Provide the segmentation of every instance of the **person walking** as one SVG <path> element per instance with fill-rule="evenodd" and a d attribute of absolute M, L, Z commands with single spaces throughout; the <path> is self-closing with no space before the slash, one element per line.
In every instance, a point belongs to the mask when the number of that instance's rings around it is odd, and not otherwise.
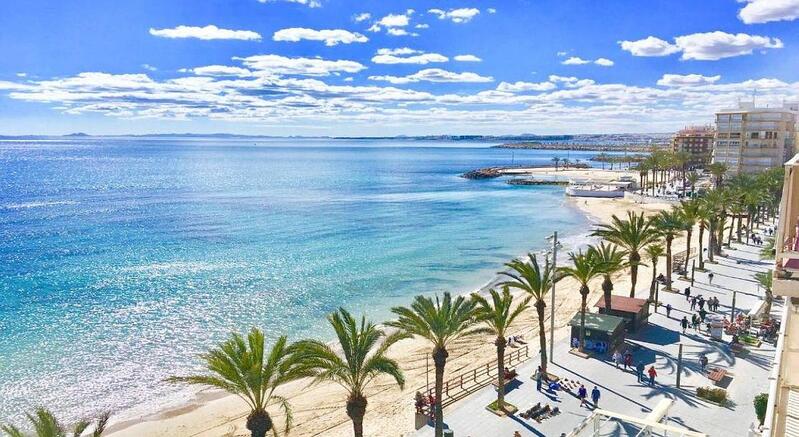
<path fill-rule="evenodd" d="M 624 368 L 625 372 L 628 368 L 628 367 L 632 367 L 632 355 L 628 350 L 624 355 Z"/>
<path fill-rule="evenodd" d="M 704 298 L 700 296 L 699 300 L 698 301 L 698 305 L 700 309 L 700 310 L 704 309 L 704 306 L 706 302 Z"/>
<path fill-rule="evenodd" d="M 704 322 L 706 317 L 707 313 L 704 309 L 701 309 L 698 313 L 700 320 L 700 322 Z"/>
<path fill-rule="evenodd" d="M 714 273 L 713 272 L 709 272 L 711 273 L 708 273 L 708 283 L 712 285 L 712 282 L 714 277 Z"/>
<path fill-rule="evenodd" d="M 695 308 L 697 303 L 697 297 L 695 296 L 690 299 L 690 309 L 692 312 Z"/>
<path fill-rule="evenodd" d="M 655 383 L 655 379 L 657 375 L 657 372 L 653 364 L 648 370 L 649 380 L 649 385 L 654 387 Z"/>
<path fill-rule="evenodd" d="M 705 371 L 706 368 L 708 363 L 708 359 L 706 355 L 705 354 L 701 354 L 699 360 L 702 371 Z"/>
<path fill-rule="evenodd" d="M 692 314 L 691 324 L 695 332 L 698 330 L 698 326 L 700 325 L 699 316 L 696 314 Z"/>
<path fill-rule="evenodd" d="M 680 323 L 681 323 L 682 329 L 682 333 L 685 334 L 686 329 L 688 325 L 688 321 L 686 316 L 683 316 L 683 317 Z"/>
<path fill-rule="evenodd" d="M 686 287 L 684 290 L 684 294 L 687 302 L 688 301 L 690 300 L 690 296 L 691 292 L 690 287 Z"/>
<path fill-rule="evenodd" d="M 535 376 L 536 384 L 536 390 L 540 392 L 542 387 L 543 373 L 542 367 L 540 366 L 539 365 Z"/>
<path fill-rule="evenodd" d="M 600 391 L 597 386 L 594 386 L 592 391 L 591 394 L 592 401 L 594 405 L 594 408 L 598 408 L 598 404 L 600 399 L 601 394 Z"/>
<path fill-rule="evenodd" d="M 580 400 L 580 405 L 581 407 L 585 405 L 587 394 L 587 390 L 584 385 L 581 384 L 581 385 L 578 390 L 578 397 Z"/>
<path fill-rule="evenodd" d="M 643 362 L 639 361 L 636 366 L 637 381 L 639 382 L 639 383 L 643 381 L 643 373 L 644 375 L 645 366 Z"/>
<path fill-rule="evenodd" d="M 613 360 L 617 369 L 618 369 L 620 365 L 622 362 L 622 355 L 619 351 L 615 351 L 612 357 Z"/>
<path fill-rule="evenodd" d="M 672 309 L 672 305 L 671 304 L 667 304 L 666 307 L 667 318 L 670 318 L 670 314 Z"/>

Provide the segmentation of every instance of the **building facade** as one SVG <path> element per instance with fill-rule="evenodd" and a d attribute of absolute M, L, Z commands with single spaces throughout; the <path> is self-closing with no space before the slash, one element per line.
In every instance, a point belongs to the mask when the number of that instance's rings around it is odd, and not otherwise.
<path fill-rule="evenodd" d="M 750 103 L 741 103 L 738 108 L 719 111 L 716 115 L 716 129 L 712 161 L 727 164 L 729 176 L 744 173 L 754 173 L 767 169 L 783 165 L 796 151 L 796 121 L 799 108 L 797 104 L 784 105 L 778 108 L 759 108 Z"/>
<path fill-rule="evenodd" d="M 674 152 L 685 152 L 690 157 L 686 165 L 690 168 L 705 167 L 711 160 L 713 144 L 715 136 L 715 131 L 712 126 L 689 126 L 674 134 L 671 141 L 671 147 Z"/>

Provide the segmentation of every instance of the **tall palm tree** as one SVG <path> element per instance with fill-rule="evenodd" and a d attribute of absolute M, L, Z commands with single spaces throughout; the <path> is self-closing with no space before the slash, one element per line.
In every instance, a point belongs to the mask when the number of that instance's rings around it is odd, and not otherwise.
<path fill-rule="evenodd" d="M 503 411 L 505 405 L 504 398 L 505 390 L 504 371 L 505 367 L 504 360 L 506 341 L 506 336 L 510 327 L 522 312 L 528 309 L 532 296 L 525 297 L 520 304 L 513 308 L 513 297 L 506 286 L 501 294 L 493 289 L 488 290 L 492 299 L 490 303 L 483 297 L 476 293 L 472 294 L 472 298 L 476 305 L 476 317 L 487 325 L 492 335 L 496 336 L 495 343 L 497 354 L 497 407 Z"/>
<path fill-rule="evenodd" d="M 555 170 L 557 173 L 558 169 L 558 165 L 561 160 L 562 159 L 558 157 L 554 157 L 550 160 L 555 164 Z"/>
<path fill-rule="evenodd" d="M 709 192 L 702 198 L 703 205 L 707 212 L 708 230 L 708 262 L 714 262 L 714 254 L 719 253 L 720 241 L 718 238 L 719 229 L 723 227 L 722 212 L 726 201 L 726 197 L 721 190 L 716 189 Z"/>
<path fill-rule="evenodd" d="M 505 264 L 513 271 L 500 272 L 500 275 L 505 276 L 511 279 L 500 283 L 501 286 L 505 286 L 522 290 L 531 295 L 535 300 L 535 306 L 537 314 L 541 362 L 542 369 L 546 372 L 547 366 L 547 362 L 545 320 L 545 307 L 546 309 L 545 297 L 550 291 L 553 282 L 557 280 L 554 268 L 547 262 L 542 270 L 534 254 L 528 254 L 528 263 L 517 259 Z"/>
<path fill-rule="evenodd" d="M 441 299 L 437 296 L 433 299 L 423 296 L 417 296 L 410 307 L 392 307 L 392 312 L 398 316 L 397 320 L 385 323 L 410 335 L 421 337 L 428 340 L 433 346 L 432 355 L 435 367 L 435 437 L 443 437 L 443 421 L 442 398 L 444 372 L 448 353 L 447 348 L 456 339 L 487 332 L 485 328 L 475 326 L 480 322 L 475 316 L 475 303 L 461 296 L 454 298 L 446 291 Z"/>
<path fill-rule="evenodd" d="M 758 282 L 760 286 L 764 289 L 764 297 L 765 303 L 764 314 L 767 318 L 770 314 L 773 301 L 773 294 L 772 290 L 773 284 L 773 270 L 769 270 L 766 272 L 759 272 L 755 274 L 755 278 Z"/>
<path fill-rule="evenodd" d="M 617 245 L 607 245 L 602 241 L 599 246 L 595 246 L 595 250 L 594 254 L 596 257 L 595 261 L 598 263 L 598 270 L 600 270 L 604 278 L 601 287 L 603 291 L 605 306 L 609 311 L 611 307 L 613 285 L 611 275 L 626 268 L 628 264 L 625 260 L 627 252 L 619 249 Z"/>
<path fill-rule="evenodd" d="M 387 350 L 397 342 L 409 336 L 400 331 L 387 336 L 385 332 L 362 316 L 359 324 L 349 312 L 342 308 L 328 316 L 328 320 L 336 335 L 341 353 L 322 341 L 314 340 L 304 340 L 297 343 L 294 348 L 298 360 L 306 371 L 314 377 L 313 382 L 333 382 L 340 385 L 347 391 L 346 410 L 353 424 L 355 437 L 363 437 L 363 421 L 368 403 L 365 393 L 367 386 L 376 378 L 382 375 L 390 376 L 400 389 L 404 388 L 405 378 L 397 362 L 387 357 Z"/>
<path fill-rule="evenodd" d="M 716 189 L 720 188 L 723 182 L 724 176 L 728 170 L 728 166 L 723 163 L 717 162 L 709 165 L 708 168 L 714 178 L 715 184 Z"/>
<path fill-rule="evenodd" d="M 590 292 L 589 283 L 592 280 L 602 274 L 594 252 L 595 250 L 592 245 L 585 254 L 581 251 L 568 253 L 573 266 L 562 267 L 557 270 L 565 277 L 570 277 L 576 280 L 580 285 L 579 292 L 581 296 L 581 318 L 579 346 L 580 351 L 584 351 L 585 335 L 585 316 L 587 308 L 587 298 Z"/>
<path fill-rule="evenodd" d="M 689 173 L 688 173 L 686 177 L 687 180 L 690 185 L 691 189 L 691 198 L 695 197 L 695 190 L 696 184 L 699 180 L 699 174 L 694 171 L 693 171 Z"/>
<path fill-rule="evenodd" d="M 657 266 L 659 258 L 664 255 L 665 251 L 663 245 L 656 243 L 648 246 L 644 249 L 648 258 L 652 264 L 652 277 L 650 285 L 649 296 L 648 301 L 655 303 L 655 310 L 657 310 L 657 301 L 656 297 L 657 285 Z"/>
<path fill-rule="evenodd" d="M 40 407 L 36 409 L 34 413 L 26 413 L 26 416 L 31 424 L 35 432 L 34 437 L 67 437 L 68 435 L 72 437 L 82 437 L 89 427 L 93 426 L 93 431 L 86 434 L 86 436 L 99 437 L 103 434 L 110 416 L 109 412 L 103 413 L 95 421 L 81 420 L 74 424 L 70 431 L 61 423 L 57 419 L 52 412 L 45 408 Z M 27 437 L 29 434 L 24 433 L 17 427 L 13 425 L 1 425 L 0 430 L 12 437 Z"/>
<path fill-rule="evenodd" d="M 700 199 L 695 199 L 698 205 L 696 217 L 696 220 L 699 227 L 698 240 L 698 266 L 700 270 L 704 270 L 704 234 L 709 225 L 711 212 L 704 201 Z"/>
<path fill-rule="evenodd" d="M 672 243 L 674 239 L 680 236 L 685 229 L 685 223 L 681 213 L 678 209 L 674 208 L 671 210 L 665 211 L 661 211 L 656 216 L 652 217 L 652 223 L 666 243 L 666 290 L 672 291 L 672 282 L 671 278 L 672 272 Z"/>
<path fill-rule="evenodd" d="M 201 356 L 206 364 L 209 374 L 189 376 L 177 376 L 169 378 L 168 382 L 202 385 L 221 389 L 238 396 L 247 403 L 251 411 L 247 417 L 246 426 L 252 437 L 265 437 L 270 430 L 277 435 L 272 418 L 266 409 L 271 405 L 276 403 L 286 415 L 285 432 L 288 432 L 292 424 L 292 411 L 288 400 L 274 393 L 279 386 L 308 375 L 297 363 L 297 355 L 292 353 L 292 349 L 285 336 L 280 336 L 270 351 L 265 351 L 264 332 L 253 327 L 245 339 L 240 333 L 231 333 L 231 338 L 221 343 Z"/>
<path fill-rule="evenodd" d="M 628 264 L 630 268 L 631 284 L 630 297 L 635 297 L 635 292 L 638 275 L 638 268 L 641 259 L 640 252 L 644 247 L 658 239 L 658 235 L 657 231 L 651 224 L 649 220 L 645 219 L 643 213 L 637 214 L 628 211 L 627 218 L 623 220 L 615 215 L 612 216 L 610 224 L 605 224 L 599 225 L 592 235 L 600 237 L 611 243 L 615 244 L 623 248 L 628 253 Z"/>
<path fill-rule="evenodd" d="M 701 203 L 695 200 L 691 200 L 687 201 L 681 201 L 679 208 L 681 215 L 685 225 L 686 237 L 686 254 L 683 267 L 686 272 L 688 271 L 688 263 L 690 256 L 691 243 L 693 230 L 699 220 L 701 213 Z"/>

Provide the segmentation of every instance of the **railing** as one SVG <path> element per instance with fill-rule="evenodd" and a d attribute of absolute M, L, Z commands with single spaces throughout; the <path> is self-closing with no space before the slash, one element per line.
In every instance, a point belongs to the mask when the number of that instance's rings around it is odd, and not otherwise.
<path fill-rule="evenodd" d="M 682 268 L 685 262 L 685 257 L 686 251 L 683 250 L 673 255 L 672 267 L 672 271 L 676 271 Z M 696 256 L 697 250 L 696 248 L 691 248 L 688 258 L 692 258 L 692 257 Z"/>
<path fill-rule="evenodd" d="M 443 383 L 442 402 L 442 408 L 447 406 L 461 399 L 495 381 L 497 374 L 497 362 L 495 360 L 469 370 L 460 372 Z M 525 345 L 518 349 L 511 351 L 505 355 L 505 366 L 508 367 L 524 362 L 529 358 L 529 346 Z M 426 400 L 435 395 L 435 388 L 433 384 L 432 388 L 420 387 L 417 392 L 422 393 Z M 424 413 L 431 415 L 431 406 L 426 403 L 423 408 Z"/>

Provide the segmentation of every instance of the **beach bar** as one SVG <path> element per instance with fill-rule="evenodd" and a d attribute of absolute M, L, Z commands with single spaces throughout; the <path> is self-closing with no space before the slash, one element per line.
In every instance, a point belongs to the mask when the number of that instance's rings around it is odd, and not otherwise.
<path fill-rule="evenodd" d="M 606 314 L 585 313 L 585 350 L 603 353 L 615 349 L 624 339 L 626 320 L 623 318 Z M 580 322 L 581 316 L 579 312 L 568 322 L 571 327 L 571 342 L 572 346 L 578 345 L 580 337 Z"/>
<path fill-rule="evenodd" d="M 647 323 L 649 314 L 649 306 L 646 300 L 618 295 L 611 295 L 611 309 L 606 308 L 605 301 L 603 297 L 595 304 L 600 314 L 605 314 L 620 317 L 626 320 L 626 327 L 629 332 L 634 332 Z"/>

